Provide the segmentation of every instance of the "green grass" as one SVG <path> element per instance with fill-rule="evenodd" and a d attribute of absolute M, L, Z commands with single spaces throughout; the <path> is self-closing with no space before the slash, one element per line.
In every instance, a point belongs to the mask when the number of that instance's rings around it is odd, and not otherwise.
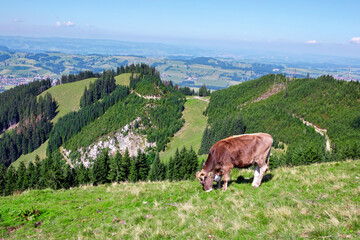
<path fill-rule="evenodd" d="M 4 89 L 7 90 L 8 90 L 15 87 L 15 85 L 4 85 Z"/>
<path fill-rule="evenodd" d="M 17 169 L 21 162 L 24 162 L 27 167 L 28 163 L 33 162 L 34 164 L 36 155 L 38 155 L 40 159 L 42 159 L 46 158 L 46 151 L 48 144 L 48 140 L 47 140 L 38 148 L 32 152 L 24 155 L 22 155 L 14 162 L 11 165 L 15 167 Z"/>
<path fill-rule="evenodd" d="M 185 104 L 185 109 L 183 112 L 183 118 L 185 119 L 185 123 L 181 130 L 174 136 L 168 144 L 165 151 L 160 153 L 160 157 L 163 161 L 167 162 L 171 156 L 174 156 L 177 147 L 180 151 L 185 146 L 188 150 L 192 146 L 196 152 L 199 150 L 203 133 L 206 126 L 207 118 L 203 114 L 204 111 L 207 105 L 207 102 L 197 99 L 193 97 L 187 97 L 187 101 Z"/>
<path fill-rule="evenodd" d="M 258 188 L 253 191 L 250 181 L 253 173 L 250 169 L 242 170 L 238 173 L 234 170 L 232 176 L 233 181 L 226 192 L 219 190 L 205 193 L 198 181 L 125 183 L 99 186 L 97 187 L 85 186 L 68 190 L 58 190 L 28 191 L 21 194 L 0 198 L 0 238 L 11 239 L 181 239 L 331 239 L 360 239 L 360 181 L 359 176 L 360 160 L 342 162 L 318 164 L 293 168 L 279 168 L 266 175 L 267 180 Z M 34 223 L 42 223 L 37 228 Z"/>
<path fill-rule="evenodd" d="M 125 73 L 123 74 L 122 74 L 115 76 L 116 84 L 119 85 L 129 86 L 130 82 L 130 79 L 131 73 Z"/>
<path fill-rule="evenodd" d="M 77 111 L 80 107 L 80 100 L 85 88 L 89 86 L 90 82 L 94 82 L 97 78 L 91 78 L 71 83 L 59 85 L 52 87 L 46 91 L 39 95 L 44 96 L 48 91 L 57 102 L 59 106 L 58 109 L 58 113 L 52 121 L 54 123 L 56 123 L 60 117 L 61 117 L 72 111 Z"/>

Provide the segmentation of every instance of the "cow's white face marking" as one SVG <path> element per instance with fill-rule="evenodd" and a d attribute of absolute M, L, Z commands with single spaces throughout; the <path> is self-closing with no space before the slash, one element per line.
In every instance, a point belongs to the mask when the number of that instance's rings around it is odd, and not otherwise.
<path fill-rule="evenodd" d="M 211 189 L 204 191 L 206 192 L 210 192 L 214 189 L 211 188 Z"/>
<path fill-rule="evenodd" d="M 218 182 L 222 179 L 221 178 L 219 175 L 215 175 L 214 181 Z"/>

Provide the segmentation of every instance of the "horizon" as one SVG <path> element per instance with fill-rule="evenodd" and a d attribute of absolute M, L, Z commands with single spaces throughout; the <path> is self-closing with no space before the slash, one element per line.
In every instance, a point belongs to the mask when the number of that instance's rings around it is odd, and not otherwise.
<path fill-rule="evenodd" d="M 358 29 L 360 18 L 356 11 L 360 6 L 360 2 L 349 0 L 344 2 L 330 1 L 312 1 L 290 2 L 284 1 L 268 2 L 263 0 L 249 3 L 245 2 L 229 1 L 225 3 L 212 1 L 196 1 L 168 2 L 160 0 L 153 2 L 142 0 L 135 3 L 123 1 L 104 1 L 100 3 L 95 1 L 67 1 L 57 2 L 39 1 L 35 4 L 27 1 L 16 0 L 3 3 L 3 8 L 7 10 L 0 17 L 0 35 L 39 38 L 73 38 L 93 40 L 111 40 L 127 42 L 152 43 L 181 46 L 222 49 L 229 51 L 236 51 L 241 49 L 274 52 L 289 54 L 314 54 L 334 56 L 354 57 L 358 58 L 360 54 L 360 33 Z"/>

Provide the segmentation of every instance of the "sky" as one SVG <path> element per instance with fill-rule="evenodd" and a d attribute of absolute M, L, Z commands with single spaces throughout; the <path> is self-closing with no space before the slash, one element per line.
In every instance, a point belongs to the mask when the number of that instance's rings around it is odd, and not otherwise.
<path fill-rule="evenodd" d="M 283 1 L 257 0 L 248 1 L 216 0 L 140 0 L 136 1 L 82 0 L 41 1 L 35 0 L 1 0 L 0 5 L 2 10 L 0 16 L 0 35 L 6 36 L 55 37 L 97 39 L 112 39 L 126 41 L 151 42 L 229 48 L 248 48 L 268 50 L 326 54 L 360 57 L 360 0 L 321 0 L 303 1 L 292 0 Z"/>

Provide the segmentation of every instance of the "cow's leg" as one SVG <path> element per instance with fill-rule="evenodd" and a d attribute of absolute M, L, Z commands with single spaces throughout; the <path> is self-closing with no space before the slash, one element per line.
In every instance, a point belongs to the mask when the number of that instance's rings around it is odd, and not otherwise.
<path fill-rule="evenodd" d="M 265 173 L 268 169 L 268 165 L 266 163 L 261 166 L 260 166 L 257 164 L 255 164 L 254 180 L 253 181 L 252 186 L 255 188 L 260 186 L 262 179 Z"/>
<path fill-rule="evenodd" d="M 232 170 L 226 170 L 224 171 L 223 180 L 224 184 L 223 185 L 223 191 L 226 191 L 227 189 L 228 182 L 230 181 L 230 171 Z"/>
<path fill-rule="evenodd" d="M 221 188 L 221 180 L 217 182 L 217 189 Z"/>

